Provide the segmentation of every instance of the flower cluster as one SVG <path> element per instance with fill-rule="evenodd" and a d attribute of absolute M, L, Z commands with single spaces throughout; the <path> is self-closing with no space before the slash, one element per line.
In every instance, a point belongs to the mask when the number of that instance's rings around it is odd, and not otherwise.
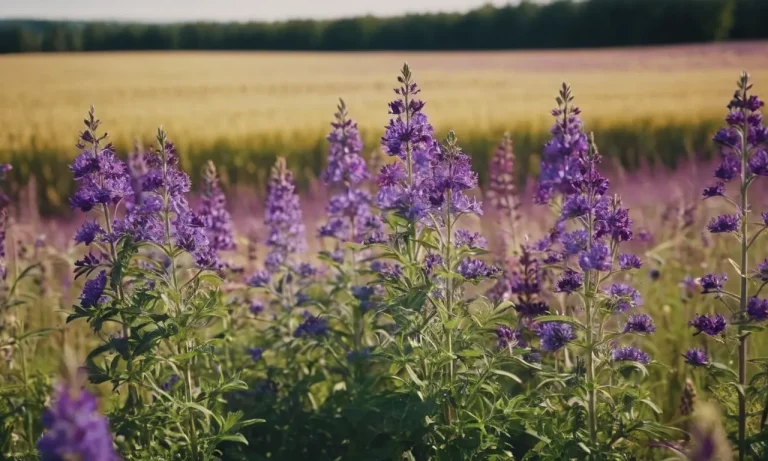
<path fill-rule="evenodd" d="M 305 226 L 302 221 L 302 213 L 292 174 L 286 165 L 285 159 L 281 157 L 277 161 L 271 172 L 265 207 L 265 224 L 269 230 L 266 245 L 270 248 L 265 260 L 265 267 L 273 273 L 289 263 L 292 256 L 306 248 Z"/>
<path fill-rule="evenodd" d="M 200 218 L 203 223 L 210 245 L 211 251 L 217 254 L 221 251 L 233 250 L 235 246 L 234 233 L 232 219 L 226 208 L 226 198 L 221 188 L 219 176 L 213 161 L 209 161 L 204 172 L 204 183 L 202 203 L 197 211 Z"/>
<path fill-rule="evenodd" d="M 114 449 L 108 421 L 104 416 L 98 413 L 96 400 L 88 391 L 71 389 L 66 386 L 60 386 L 52 407 L 47 410 L 42 421 L 46 431 L 42 438 L 38 441 L 37 447 L 43 460 L 51 461 L 73 459 L 115 461 L 120 459 Z"/>
<path fill-rule="evenodd" d="M 327 209 L 328 221 L 319 228 L 320 236 L 333 238 L 341 242 L 351 241 L 359 244 L 368 237 L 379 232 L 381 227 L 381 220 L 371 213 L 370 206 L 373 200 L 369 193 L 359 187 L 361 183 L 370 177 L 364 160 L 360 154 L 363 145 L 355 122 L 349 118 L 345 103 L 342 99 L 335 114 L 335 121 L 331 124 L 333 129 L 327 138 L 330 148 L 327 167 L 322 176 L 324 183 L 329 186 L 337 188 L 337 192 L 331 199 Z"/>

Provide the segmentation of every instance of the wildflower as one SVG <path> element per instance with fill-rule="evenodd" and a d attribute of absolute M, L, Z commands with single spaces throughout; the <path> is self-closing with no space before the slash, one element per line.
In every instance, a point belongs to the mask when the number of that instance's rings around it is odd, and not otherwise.
<path fill-rule="evenodd" d="M 43 415 L 42 422 L 46 431 L 38 442 L 37 447 L 43 460 L 48 461 L 71 459 L 115 461 L 120 459 L 114 449 L 108 421 L 104 416 L 98 413 L 96 400 L 88 391 L 70 389 L 64 386 L 59 386 L 52 406 Z"/>
<path fill-rule="evenodd" d="M 599 271 L 607 271 L 611 269 L 610 255 L 610 251 L 607 245 L 599 240 L 592 243 L 591 247 L 587 250 L 580 253 L 579 258 L 579 266 L 584 271 L 588 271 L 592 270 Z"/>
<path fill-rule="evenodd" d="M 160 388 L 165 392 L 170 392 L 171 389 L 180 381 L 180 377 L 176 374 L 172 374 L 166 381 L 161 384 Z"/>
<path fill-rule="evenodd" d="M 686 453 L 686 459 L 700 461 L 732 461 L 734 452 L 724 427 L 724 421 L 717 408 L 709 403 L 700 403 L 690 422 L 691 427 L 689 431 L 691 435 L 689 447 Z"/>
<path fill-rule="evenodd" d="M 466 246 L 472 249 L 483 249 L 487 247 L 487 240 L 483 236 L 476 232 L 472 232 L 465 230 L 458 230 L 455 234 L 455 245 L 458 249 L 458 247 Z"/>
<path fill-rule="evenodd" d="M 549 306 L 546 302 L 542 301 L 522 301 L 524 302 L 519 302 L 514 305 L 515 310 L 524 317 L 534 318 L 549 313 Z"/>
<path fill-rule="evenodd" d="M 622 270 L 638 269 L 642 266 L 642 262 L 640 258 L 635 255 L 631 254 L 622 254 L 618 256 L 619 266 Z"/>
<path fill-rule="evenodd" d="M 513 150 L 512 141 L 509 134 L 505 133 L 493 156 L 489 170 L 489 181 L 488 196 L 492 205 L 500 214 L 509 218 L 513 226 L 515 222 L 519 219 L 518 211 L 520 204 L 517 199 L 517 195 L 515 173 L 515 156 Z"/>
<path fill-rule="evenodd" d="M 703 191 L 703 196 L 705 199 L 719 196 L 723 196 L 725 191 L 725 186 L 723 182 L 717 182 L 715 185 L 706 187 Z"/>
<path fill-rule="evenodd" d="M 709 364 L 709 360 L 707 354 L 703 349 L 697 348 L 692 348 L 687 351 L 684 355 L 685 361 L 689 364 L 695 366 L 705 366 Z"/>
<path fill-rule="evenodd" d="M 613 284 L 605 291 L 610 297 L 610 303 L 611 307 L 614 311 L 621 312 L 634 307 L 641 306 L 643 302 L 642 297 L 638 291 L 630 286 L 625 284 Z"/>
<path fill-rule="evenodd" d="M 768 176 L 768 152 L 765 151 L 765 149 L 760 149 L 751 156 L 748 163 L 749 168 L 752 174 L 759 176 Z"/>
<path fill-rule="evenodd" d="M 694 411 L 696 406 L 697 397 L 697 393 L 693 382 L 690 378 L 686 378 L 684 387 L 682 393 L 681 393 L 679 409 L 682 416 L 687 416 L 691 415 Z"/>
<path fill-rule="evenodd" d="M 697 330 L 694 335 L 704 333 L 710 336 L 716 336 L 721 334 L 725 331 L 727 324 L 723 316 L 719 314 L 711 315 L 701 315 L 697 314 L 694 320 L 689 321 L 688 325 L 693 327 Z"/>
<path fill-rule="evenodd" d="M 311 315 L 307 312 L 305 312 L 303 323 L 297 327 L 293 334 L 294 338 L 303 338 L 320 336 L 324 336 L 327 332 L 328 324 L 326 319 Z"/>
<path fill-rule="evenodd" d="M 577 290 L 582 286 L 583 282 L 583 274 L 574 271 L 566 270 L 557 282 L 557 292 L 572 293 Z"/>
<path fill-rule="evenodd" d="M 634 314 L 629 317 L 627 322 L 624 327 L 623 332 L 626 333 L 653 333 L 656 329 L 653 319 L 648 314 Z"/>
<path fill-rule="evenodd" d="M 758 268 L 756 272 L 756 275 L 759 280 L 764 281 L 768 281 L 768 258 L 758 264 Z"/>
<path fill-rule="evenodd" d="M 270 281 L 271 277 L 269 272 L 265 270 L 261 270 L 256 272 L 249 277 L 246 282 L 249 286 L 258 288 L 259 287 L 263 287 L 268 285 Z"/>
<path fill-rule="evenodd" d="M 568 256 L 577 254 L 587 248 L 589 239 L 588 233 L 583 230 L 577 230 L 569 233 L 565 233 L 560 236 L 560 241 L 564 250 L 564 255 Z"/>
<path fill-rule="evenodd" d="M 104 229 L 95 221 L 86 221 L 75 233 L 74 241 L 77 243 L 82 243 L 86 245 L 90 245 L 92 243 L 98 238 L 105 234 Z"/>
<path fill-rule="evenodd" d="M 251 301 L 249 308 L 250 313 L 254 315 L 258 315 L 264 311 L 264 304 L 258 301 Z"/>
<path fill-rule="evenodd" d="M 386 278 L 394 278 L 398 277 L 402 275 L 402 267 L 396 264 L 394 265 L 386 262 L 376 261 L 371 262 L 371 270 Z"/>
<path fill-rule="evenodd" d="M 726 233 L 738 231 L 740 223 L 740 219 L 738 215 L 728 215 L 726 214 L 712 219 L 708 225 L 708 230 L 712 233 Z"/>
<path fill-rule="evenodd" d="M 646 364 L 650 363 L 651 359 L 649 355 L 645 352 L 637 348 L 629 346 L 614 349 L 612 354 L 614 362 L 627 361 L 638 362 L 636 363 Z"/>
<path fill-rule="evenodd" d="M 768 319 L 768 299 L 762 299 L 755 297 L 750 297 L 748 301 L 747 308 L 747 313 L 749 317 L 752 321 L 760 322 Z"/>
<path fill-rule="evenodd" d="M 460 263 L 457 270 L 464 278 L 471 281 L 475 281 L 495 275 L 499 270 L 494 266 L 489 266 L 483 261 L 479 259 L 465 258 Z"/>
<path fill-rule="evenodd" d="M 496 332 L 498 348 L 504 349 L 512 345 L 516 344 L 518 339 L 519 333 L 507 326 L 502 325 L 502 326 L 497 327 Z"/>
<path fill-rule="evenodd" d="M 360 303 L 360 310 L 364 312 L 369 311 L 375 304 L 372 299 L 375 293 L 374 287 L 365 285 L 366 286 L 353 286 L 351 289 L 352 294 Z"/>
<path fill-rule="evenodd" d="M 727 274 L 722 274 L 720 277 L 716 274 L 707 274 L 700 279 L 699 283 L 703 289 L 702 294 L 716 293 L 720 293 L 722 291 L 724 282 L 728 280 Z"/>
<path fill-rule="evenodd" d="M 348 117 L 348 113 L 344 101 L 340 99 L 335 119 L 331 124 L 333 129 L 327 137 L 330 147 L 327 167 L 321 176 L 326 185 L 343 184 L 357 184 L 369 178 L 369 174 L 366 167 L 364 159 L 360 156 L 363 146 L 359 133 L 356 122 Z"/>
<path fill-rule="evenodd" d="M 248 353 L 252 360 L 255 361 L 260 361 L 262 358 L 263 352 L 263 348 L 259 347 L 253 347 L 248 349 Z"/>
<path fill-rule="evenodd" d="M 81 305 L 86 308 L 95 306 L 103 302 L 103 295 L 107 282 L 107 278 L 106 271 L 101 271 L 96 277 L 85 282 L 81 297 Z"/>
<path fill-rule="evenodd" d="M 559 322 L 545 322 L 535 326 L 535 331 L 541 339 L 541 348 L 546 351 L 554 352 L 564 347 L 569 342 L 576 339 L 576 334 L 570 324 Z"/>
<path fill-rule="evenodd" d="M 437 266 L 441 265 L 443 261 L 442 257 L 438 254 L 434 253 L 428 253 L 424 259 L 424 266 L 426 270 L 427 274 L 431 274 Z"/>
<path fill-rule="evenodd" d="M 285 159 L 281 157 L 277 161 L 271 171 L 265 207 L 265 223 L 268 229 L 266 244 L 269 248 L 268 259 L 271 257 L 272 264 L 267 265 L 269 272 L 276 272 L 281 264 L 288 263 L 289 258 L 296 253 L 303 251 L 306 246 L 305 229 L 302 219 L 302 214 L 299 204 L 299 198 L 295 191 L 295 187 L 292 173 L 287 168 Z"/>
<path fill-rule="evenodd" d="M 201 206 L 198 210 L 198 215 L 202 221 L 209 241 L 211 250 L 215 252 L 231 250 L 235 248 L 234 234 L 231 216 L 226 209 L 226 198 L 221 188 L 220 183 L 219 176 L 213 161 L 208 161 L 204 176 L 204 192 Z"/>

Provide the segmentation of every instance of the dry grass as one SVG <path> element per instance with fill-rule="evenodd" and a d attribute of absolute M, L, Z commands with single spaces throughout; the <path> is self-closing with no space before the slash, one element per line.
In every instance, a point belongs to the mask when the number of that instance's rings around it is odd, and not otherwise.
<path fill-rule="evenodd" d="M 693 123 L 720 117 L 740 70 L 751 70 L 757 90 L 768 88 L 768 42 L 613 50 L 469 53 L 212 53 L 115 53 L 0 56 L 0 151 L 33 151 L 41 149 L 61 149 L 69 153 L 87 106 L 93 102 L 117 141 L 127 143 L 138 135 L 148 139 L 162 123 L 181 144 L 211 145 L 217 139 L 248 148 L 268 139 L 315 140 L 326 128 L 338 96 L 343 96 L 362 127 L 374 133 L 387 121 L 386 102 L 391 98 L 397 72 L 403 61 L 409 61 L 428 101 L 427 112 L 440 129 L 454 128 L 460 133 L 505 129 L 543 130 L 550 123 L 547 115 L 562 79 L 571 83 L 589 121 L 602 125 L 647 120 L 660 124 L 670 121 Z"/>

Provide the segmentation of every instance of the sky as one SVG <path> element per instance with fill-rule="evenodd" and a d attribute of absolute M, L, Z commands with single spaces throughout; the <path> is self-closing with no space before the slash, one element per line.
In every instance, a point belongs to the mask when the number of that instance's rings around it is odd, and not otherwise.
<path fill-rule="evenodd" d="M 378 16 L 391 16 L 405 13 L 466 11 L 488 3 L 498 5 L 517 3 L 518 0 L 0 0 L 0 18 L 19 18 L 138 21 L 145 22 L 208 21 L 270 21 L 300 18 L 336 18 L 372 14 Z"/>

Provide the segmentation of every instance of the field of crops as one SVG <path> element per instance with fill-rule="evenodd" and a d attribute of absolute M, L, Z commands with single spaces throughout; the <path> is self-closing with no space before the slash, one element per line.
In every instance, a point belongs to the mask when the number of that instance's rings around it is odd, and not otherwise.
<path fill-rule="evenodd" d="M 411 55 L 406 66 L 394 55 L 104 55 L 0 57 L 21 72 L 3 75 L 2 101 L 16 109 L 2 120 L 10 163 L 0 165 L 3 181 L 0 215 L 0 459 L 57 461 L 254 460 L 444 461 L 449 460 L 618 460 L 758 461 L 768 459 L 768 253 L 768 128 L 763 122 L 761 93 L 768 92 L 768 44 L 560 53 Z M 711 159 L 679 154 L 676 169 L 639 161 L 629 170 L 610 157 L 624 135 L 638 141 L 627 146 L 636 159 L 667 142 L 714 153 Z M 278 146 L 316 144 L 311 150 L 273 151 L 252 159 L 247 145 L 272 138 Z M 68 213 L 55 218 L 40 217 L 38 187 L 64 204 Z M 33 186 L 18 185 L 33 172 Z"/>
<path fill-rule="evenodd" d="M 138 139 L 149 144 L 154 128 L 162 124 L 180 145 L 186 168 L 199 173 L 209 158 L 215 158 L 227 182 L 263 185 L 270 166 L 278 154 L 286 156 L 295 167 L 302 189 L 311 174 L 317 175 L 324 165 L 326 109 L 342 94 L 360 125 L 363 137 L 372 149 L 388 116 L 380 109 L 386 102 L 390 70 L 407 60 L 420 74 L 435 125 L 442 136 L 451 128 L 461 132 L 465 145 L 481 171 L 481 183 L 486 182 L 487 161 L 500 134 L 510 130 L 520 153 L 519 174 L 536 173 L 537 161 L 528 162 L 529 155 L 538 153 L 549 129 L 548 112 L 553 90 L 563 80 L 579 88 L 583 108 L 592 115 L 591 127 L 601 137 L 604 154 L 622 159 L 625 166 L 634 167 L 644 161 L 661 161 L 670 166 L 691 153 L 708 154 L 713 151 L 708 141 L 725 107 L 715 95 L 729 92 L 734 69 L 751 68 L 758 84 L 768 84 L 768 46 L 761 42 L 613 50 L 462 53 L 115 53 L 11 55 L 0 56 L 0 89 L 0 156 L 18 166 L 13 178 L 23 184 L 31 173 L 40 179 L 38 195 L 44 212 L 62 211 L 74 184 L 56 173 L 71 160 L 72 136 L 84 106 L 106 107 L 114 142 L 125 152 Z"/>

